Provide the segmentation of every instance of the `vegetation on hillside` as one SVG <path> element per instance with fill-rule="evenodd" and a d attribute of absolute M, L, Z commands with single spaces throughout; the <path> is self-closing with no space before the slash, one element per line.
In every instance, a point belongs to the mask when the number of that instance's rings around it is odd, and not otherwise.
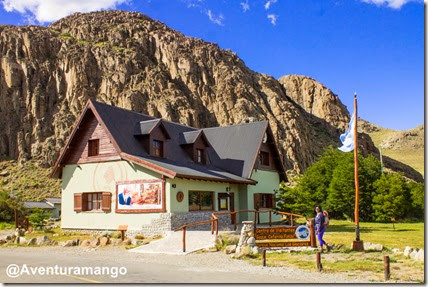
<path fill-rule="evenodd" d="M 13 160 L 0 159 L 0 222 L 12 222 L 14 219 L 14 209 L 16 209 L 20 217 L 25 216 L 26 213 L 22 206 L 24 201 L 39 201 L 47 197 L 56 197 L 60 196 L 61 190 L 61 184 L 59 180 L 49 178 L 50 169 L 40 167 L 35 164 L 34 161 L 30 161 L 20 164 Z"/>
<path fill-rule="evenodd" d="M 424 125 L 422 125 L 410 130 L 404 131 L 395 130 L 379 127 L 364 121 L 361 121 L 361 127 L 359 124 L 359 128 L 370 136 L 376 146 L 381 149 L 383 155 L 387 156 L 404 163 L 410 166 L 423 175 L 424 175 Z"/>
<path fill-rule="evenodd" d="M 56 197 L 60 196 L 61 190 L 61 182 L 56 179 L 49 178 L 49 175 L 52 169 L 39 167 L 33 160 L 20 164 L 13 160 L 0 159 L 0 191 L 13 192 L 19 194 L 24 201 L 38 201 L 43 199 L 46 197 Z"/>
<path fill-rule="evenodd" d="M 353 152 L 349 153 L 344 153 L 330 146 L 315 164 L 308 169 L 303 176 L 298 179 L 295 187 L 291 187 L 283 183 L 277 196 L 279 210 L 303 214 L 307 216 L 313 216 L 313 207 L 318 204 L 328 211 L 331 218 L 353 220 L 355 201 L 354 166 Z M 366 157 L 359 155 L 359 166 L 360 206 L 359 213 L 361 221 L 389 222 L 393 216 L 396 220 L 409 219 L 423 219 L 424 204 L 423 200 L 424 194 L 424 184 L 406 181 L 402 175 L 395 173 L 381 173 L 381 165 L 379 160 L 370 155 Z"/>

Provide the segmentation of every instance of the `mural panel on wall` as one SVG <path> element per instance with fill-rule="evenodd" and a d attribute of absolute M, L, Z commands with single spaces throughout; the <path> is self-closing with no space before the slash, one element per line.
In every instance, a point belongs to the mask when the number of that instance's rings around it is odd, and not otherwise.
<path fill-rule="evenodd" d="M 138 181 L 118 182 L 116 186 L 116 212 L 160 212 L 164 211 L 164 181 L 160 180 L 142 180 Z"/>

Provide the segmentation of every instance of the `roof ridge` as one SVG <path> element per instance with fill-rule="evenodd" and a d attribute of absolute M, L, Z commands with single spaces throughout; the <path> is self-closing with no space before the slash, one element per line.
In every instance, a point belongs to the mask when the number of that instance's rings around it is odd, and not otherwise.
<path fill-rule="evenodd" d="M 110 105 L 106 103 L 94 100 L 91 99 L 92 102 L 95 103 L 104 105 L 109 107 L 110 108 L 114 108 L 126 111 L 126 112 L 130 112 L 135 113 L 139 115 L 149 117 L 153 119 L 147 121 L 156 120 L 163 120 L 163 121 L 178 125 L 185 126 L 183 127 L 191 128 L 196 130 L 200 130 L 200 128 L 198 128 L 179 123 L 165 119 L 161 117 L 161 118 L 156 117 L 141 113 L 131 110 L 117 106 Z"/>
<path fill-rule="evenodd" d="M 190 133 L 201 132 L 204 130 L 202 129 L 197 129 L 195 130 L 183 132 L 183 134 L 186 133 Z"/>
<path fill-rule="evenodd" d="M 156 118 L 155 119 L 145 120 L 140 121 L 139 123 L 146 122 L 156 121 L 160 121 L 163 119 Z M 142 113 L 141 115 L 143 115 Z"/>
<path fill-rule="evenodd" d="M 270 121 L 266 120 L 262 120 L 262 121 L 251 122 L 247 123 L 233 124 L 234 125 L 220 126 L 214 127 L 202 128 L 201 130 L 211 129 L 222 128 L 234 127 L 238 126 L 254 124 L 260 123 L 264 123 L 264 122 L 268 123 Z"/>

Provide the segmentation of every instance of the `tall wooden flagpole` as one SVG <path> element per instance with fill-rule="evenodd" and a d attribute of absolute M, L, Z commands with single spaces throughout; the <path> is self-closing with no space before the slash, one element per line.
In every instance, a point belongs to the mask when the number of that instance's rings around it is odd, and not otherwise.
<path fill-rule="evenodd" d="M 358 168 L 358 139 L 357 126 L 358 122 L 357 103 L 357 96 L 355 92 L 354 97 L 354 117 L 355 115 L 354 124 L 354 169 L 355 191 L 355 209 L 354 213 L 355 225 L 356 239 L 353 243 L 353 250 L 358 251 L 364 251 L 363 241 L 360 240 L 359 219 L 359 191 Z"/>
<path fill-rule="evenodd" d="M 357 128 L 358 120 L 357 101 L 356 92 L 354 95 L 354 108 L 355 114 L 354 135 L 354 168 L 355 190 L 355 212 L 354 216 L 355 220 L 356 242 L 360 240 L 359 231 L 359 190 L 358 169 L 358 139 Z"/>

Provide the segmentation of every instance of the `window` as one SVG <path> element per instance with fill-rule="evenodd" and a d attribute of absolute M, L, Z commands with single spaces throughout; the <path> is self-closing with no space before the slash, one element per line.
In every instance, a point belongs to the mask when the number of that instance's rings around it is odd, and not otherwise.
<path fill-rule="evenodd" d="M 89 193 L 74 193 L 74 212 L 91 211 L 98 211 L 111 212 L 111 192 L 93 192 Z"/>
<path fill-rule="evenodd" d="M 99 141 L 98 139 L 88 140 L 88 156 L 95 156 L 99 155 Z"/>
<path fill-rule="evenodd" d="M 197 149 L 196 152 L 197 150 L 197 154 L 196 161 L 198 163 L 204 163 L 204 150 L 202 149 Z"/>
<path fill-rule="evenodd" d="M 214 210 L 214 204 L 213 206 L 214 200 L 213 201 L 214 196 L 214 192 L 198 191 L 189 191 L 189 211 L 205 211 Z"/>
<path fill-rule="evenodd" d="M 255 193 L 254 196 L 254 206 L 256 209 L 263 208 L 271 208 L 275 207 L 274 196 L 274 194 L 262 193 Z"/>
<path fill-rule="evenodd" d="M 159 157 L 163 157 L 163 143 L 162 141 L 154 140 L 153 141 L 153 155 Z"/>
<path fill-rule="evenodd" d="M 229 196 L 227 194 L 223 193 L 219 193 L 218 196 L 218 209 L 221 210 L 228 210 L 228 200 Z"/>
<path fill-rule="evenodd" d="M 269 153 L 267 152 L 261 151 L 260 154 L 260 161 L 261 165 L 268 166 L 270 165 L 269 160 Z"/>
<path fill-rule="evenodd" d="M 102 193 L 85 193 L 83 194 L 84 208 L 85 206 L 84 211 L 99 210 L 103 209 L 102 208 Z"/>

